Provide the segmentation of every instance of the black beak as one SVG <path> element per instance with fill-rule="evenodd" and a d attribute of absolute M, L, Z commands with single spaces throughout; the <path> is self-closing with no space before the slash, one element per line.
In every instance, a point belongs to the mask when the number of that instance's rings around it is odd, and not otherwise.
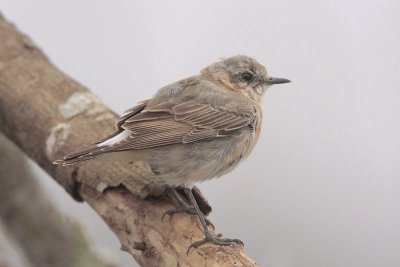
<path fill-rule="evenodd" d="M 270 77 L 265 81 L 265 84 L 271 85 L 275 84 L 279 84 L 291 82 L 290 80 L 282 78 L 278 78 Z"/>

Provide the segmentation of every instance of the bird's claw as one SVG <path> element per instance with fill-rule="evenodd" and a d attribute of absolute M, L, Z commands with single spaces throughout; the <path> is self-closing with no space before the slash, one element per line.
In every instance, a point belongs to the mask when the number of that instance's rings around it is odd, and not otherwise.
<path fill-rule="evenodd" d="M 190 251 L 193 247 L 194 249 L 202 245 L 207 243 L 211 243 L 216 245 L 225 246 L 229 246 L 233 244 L 231 243 L 235 243 L 240 245 L 244 247 L 244 245 L 242 241 L 238 239 L 236 239 L 222 238 L 220 234 L 216 235 L 218 236 L 207 236 L 203 239 L 192 243 L 187 250 L 187 254 L 189 254 Z"/>
<path fill-rule="evenodd" d="M 177 213 L 186 213 L 190 215 L 196 215 L 196 212 L 194 208 L 189 206 L 181 206 L 181 207 L 169 209 L 162 215 L 161 220 L 162 221 L 163 221 L 166 215 L 172 216 Z M 207 225 L 213 227 L 211 228 L 215 229 L 215 226 L 206 218 L 204 218 Z"/>
<path fill-rule="evenodd" d="M 189 207 L 186 207 L 172 208 L 166 211 L 162 216 L 161 221 L 163 221 L 165 216 L 167 215 L 172 216 L 176 213 L 186 213 L 191 215 L 195 215 L 196 213 L 194 209 L 194 208 L 187 206 Z"/>

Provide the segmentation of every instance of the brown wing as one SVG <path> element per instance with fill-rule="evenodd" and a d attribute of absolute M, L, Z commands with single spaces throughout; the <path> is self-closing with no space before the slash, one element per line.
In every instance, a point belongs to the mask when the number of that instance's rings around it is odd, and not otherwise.
<path fill-rule="evenodd" d="M 235 112 L 219 109 L 206 104 L 196 104 L 192 102 L 186 102 L 177 105 L 170 103 L 166 103 L 160 104 L 149 109 L 145 109 L 141 112 L 130 117 L 124 120 L 120 127 L 131 132 L 129 137 L 113 145 L 109 150 L 116 151 L 134 149 L 143 149 L 160 146 L 182 143 L 188 143 L 225 136 L 231 132 L 251 124 L 255 114 L 251 112 L 237 114 Z"/>
<path fill-rule="evenodd" d="M 128 111 L 128 113 L 116 122 L 117 130 L 108 137 L 98 142 L 92 146 L 80 151 L 66 155 L 63 159 L 55 162 L 55 164 L 71 165 L 72 164 L 96 158 L 106 153 L 133 149 L 138 150 L 161 146 L 183 143 L 190 143 L 213 138 L 220 138 L 231 134 L 240 128 L 253 125 L 255 116 L 255 110 L 240 111 L 240 114 L 230 110 L 219 109 L 210 105 L 187 102 L 176 105 L 168 102 L 154 106 L 150 109 L 146 109 L 146 105 L 149 101 L 146 101 Z M 111 139 L 118 138 L 119 133 L 123 135 L 126 130 L 128 135 L 124 136 L 124 138 L 110 145 L 100 143 L 109 141 Z"/>
<path fill-rule="evenodd" d="M 125 123 L 125 121 L 133 116 L 138 114 L 141 112 L 142 112 L 149 100 L 145 100 L 143 101 L 142 101 L 137 105 L 132 108 L 131 108 L 124 112 L 126 113 L 118 120 L 117 120 L 115 124 L 116 130 L 112 133 L 108 135 L 102 139 L 94 143 L 94 144 L 98 144 L 103 142 L 113 137 L 114 137 L 120 133 L 124 130 L 121 126 Z"/>

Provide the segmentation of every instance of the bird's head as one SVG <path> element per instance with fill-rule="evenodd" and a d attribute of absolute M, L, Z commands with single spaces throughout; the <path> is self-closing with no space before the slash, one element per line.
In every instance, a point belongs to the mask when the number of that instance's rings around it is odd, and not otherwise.
<path fill-rule="evenodd" d="M 259 100 L 264 93 L 271 85 L 290 82 L 288 79 L 270 77 L 265 67 L 252 58 L 244 55 L 238 55 L 220 61 L 208 66 L 201 71 L 201 76 L 213 82 L 223 85 L 226 89 L 243 93 L 254 99 Z"/>

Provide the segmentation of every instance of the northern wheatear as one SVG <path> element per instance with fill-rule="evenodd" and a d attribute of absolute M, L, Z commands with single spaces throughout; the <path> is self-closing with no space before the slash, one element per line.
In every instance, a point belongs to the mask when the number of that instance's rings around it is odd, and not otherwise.
<path fill-rule="evenodd" d="M 188 249 L 209 242 L 221 245 L 228 245 L 232 243 L 243 243 L 237 239 L 222 238 L 211 233 L 208 228 L 204 216 L 200 210 L 192 193 L 191 189 L 194 183 L 218 177 L 232 170 L 245 158 L 249 155 L 259 138 L 262 119 L 261 99 L 265 92 L 271 85 L 290 82 L 286 79 L 270 77 L 265 68 L 254 59 L 243 55 L 239 55 L 215 63 L 203 69 L 199 75 L 184 79 L 162 88 L 150 99 L 144 101 L 127 111 L 125 115 L 116 122 L 116 131 L 104 139 L 97 142 L 88 148 L 65 156 L 63 159 L 54 162 L 65 166 L 108 155 L 110 161 L 120 159 L 131 161 L 140 160 L 148 163 L 156 176 L 172 187 L 183 187 L 185 192 L 193 207 L 182 205 L 181 209 L 176 209 L 172 212 L 189 210 L 196 212 L 201 222 L 205 235 L 205 239 L 193 243 Z"/>

